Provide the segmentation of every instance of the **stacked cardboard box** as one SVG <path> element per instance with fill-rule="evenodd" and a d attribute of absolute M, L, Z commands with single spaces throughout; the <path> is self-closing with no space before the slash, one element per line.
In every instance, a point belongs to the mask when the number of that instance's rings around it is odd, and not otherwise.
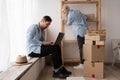
<path fill-rule="evenodd" d="M 84 64 L 84 69 L 83 74 L 85 77 L 98 78 L 103 78 L 104 76 L 104 61 L 105 45 L 105 30 L 88 30 L 85 36 L 85 43 L 83 47 L 83 52 L 85 61 Z"/>

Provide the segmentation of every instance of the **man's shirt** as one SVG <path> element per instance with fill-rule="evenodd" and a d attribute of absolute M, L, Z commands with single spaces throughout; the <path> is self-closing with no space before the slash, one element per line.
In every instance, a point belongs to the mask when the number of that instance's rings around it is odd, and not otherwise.
<path fill-rule="evenodd" d="M 32 52 L 40 54 L 41 52 L 41 47 L 42 43 L 45 39 L 45 32 L 41 30 L 41 29 L 38 24 L 34 24 L 30 26 L 27 31 L 27 37 L 26 35 L 27 39 L 27 43 L 26 41 L 27 45 L 27 52 L 28 54 Z"/>
<path fill-rule="evenodd" d="M 79 35 L 82 37 L 84 37 L 85 33 L 86 33 L 87 27 L 88 26 L 86 21 L 87 17 L 82 13 L 78 10 L 70 10 L 67 17 L 67 25 L 71 26 L 75 37 L 76 39 L 78 34 Z"/>

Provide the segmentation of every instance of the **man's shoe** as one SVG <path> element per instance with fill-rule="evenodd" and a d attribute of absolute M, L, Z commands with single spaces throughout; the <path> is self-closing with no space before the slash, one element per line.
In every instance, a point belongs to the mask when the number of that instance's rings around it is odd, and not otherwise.
<path fill-rule="evenodd" d="M 84 65 L 83 64 L 79 64 L 79 65 L 72 67 L 75 69 L 83 69 L 84 67 Z"/>
<path fill-rule="evenodd" d="M 61 68 L 63 73 L 69 75 L 71 75 L 73 73 L 69 71 L 64 67 L 63 67 Z"/>
<path fill-rule="evenodd" d="M 66 79 L 66 77 L 70 76 L 68 75 L 63 73 L 62 69 L 58 70 L 57 72 L 53 71 L 53 77 L 55 78 Z"/>

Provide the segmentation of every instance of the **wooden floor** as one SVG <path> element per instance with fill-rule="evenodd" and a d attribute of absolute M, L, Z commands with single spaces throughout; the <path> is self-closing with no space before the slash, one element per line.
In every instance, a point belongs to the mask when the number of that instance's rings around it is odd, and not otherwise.
<path fill-rule="evenodd" d="M 90 78 L 86 79 L 84 80 L 120 80 L 120 64 L 113 65 L 115 66 L 113 68 L 110 64 L 106 64 L 104 70 L 104 75 L 105 75 L 104 79 L 88 79 Z M 39 80 L 65 80 L 67 79 L 62 79 L 54 78 L 52 77 L 53 71 L 53 67 L 51 66 L 46 66 L 42 72 L 41 73 L 38 79 Z M 72 71 L 72 75 L 69 77 L 82 77 L 83 76 L 82 71 L 83 70 L 77 69 L 73 69 L 73 66 L 65 66 L 67 69 L 68 70 Z M 71 79 L 74 80 L 76 79 Z"/>

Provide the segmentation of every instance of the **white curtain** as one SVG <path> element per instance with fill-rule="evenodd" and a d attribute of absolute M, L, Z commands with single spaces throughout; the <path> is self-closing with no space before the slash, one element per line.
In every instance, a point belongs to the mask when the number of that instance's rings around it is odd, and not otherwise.
<path fill-rule="evenodd" d="M 26 17 L 25 15 L 27 14 L 25 9 L 26 8 L 25 1 L 27 0 L 9 0 L 8 3 L 8 7 L 9 5 L 8 10 L 8 18 L 9 30 L 10 34 L 9 32 L 10 36 L 9 34 L 10 38 L 10 55 L 11 53 L 10 61 L 14 61 L 18 54 L 23 54 L 27 53 L 25 51 L 25 37 L 26 33 L 25 35 L 26 31 Z M 29 4 L 31 4 L 31 3 L 29 0 Z M 30 14 L 31 14 L 31 12 L 27 13 Z M 31 10 L 31 7 L 30 8 Z"/>
<path fill-rule="evenodd" d="M 10 56 L 10 46 L 9 37 L 8 22 L 7 7 L 6 0 L 0 0 L 0 71 L 3 70 L 4 70 L 8 67 L 7 63 L 8 64 Z"/>
<path fill-rule="evenodd" d="M 9 64 L 10 62 L 15 61 L 17 55 L 20 54 L 26 54 L 26 50 L 25 47 L 26 47 L 25 43 L 26 31 L 29 26 L 30 25 L 35 22 L 35 23 L 39 21 L 40 18 L 38 14 L 39 4 L 39 0 L 0 0 L 0 72 L 1 70 L 5 70 L 10 66 Z"/>

